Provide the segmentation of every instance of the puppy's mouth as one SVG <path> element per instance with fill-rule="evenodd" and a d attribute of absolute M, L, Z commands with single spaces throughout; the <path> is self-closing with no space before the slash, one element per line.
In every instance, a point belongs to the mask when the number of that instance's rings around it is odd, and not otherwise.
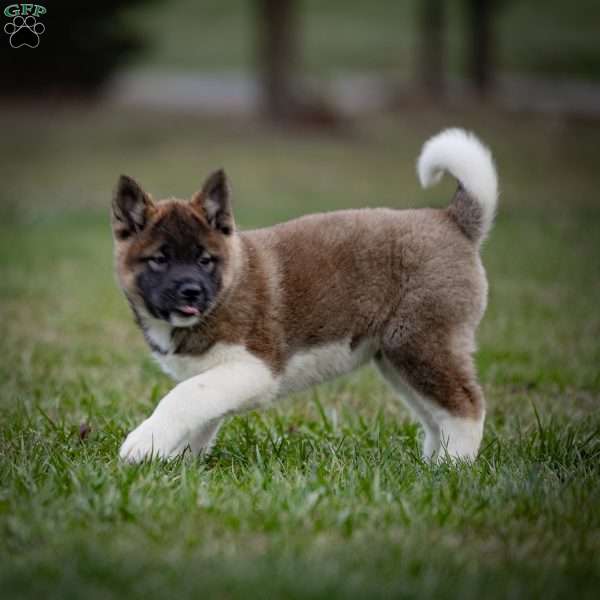
<path fill-rule="evenodd" d="M 190 327 L 196 324 L 200 320 L 201 312 L 198 307 L 191 305 L 182 305 L 171 310 L 169 317 L 169 322 L 176 327 Z"/>
<path fill-rule="evenodd" d="M 196 316 L 200 315 L 200 311 L 197 307 L 190 305 L 185 305 L 180 307 L 175 308 L 173 312 L 185 317 Z"/>

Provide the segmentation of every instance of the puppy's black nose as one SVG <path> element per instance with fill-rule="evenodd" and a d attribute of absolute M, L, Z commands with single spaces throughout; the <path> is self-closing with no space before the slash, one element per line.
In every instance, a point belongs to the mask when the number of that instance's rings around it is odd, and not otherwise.
<path fill-rule="evenodd" d="M 193 302 L 199 298 L 202 292 L 202 288 L 198 284 L 190 283 L 186 283 L 181 285 L 178 291 L 181 298 L 185 299 L 187 301 Z"/>

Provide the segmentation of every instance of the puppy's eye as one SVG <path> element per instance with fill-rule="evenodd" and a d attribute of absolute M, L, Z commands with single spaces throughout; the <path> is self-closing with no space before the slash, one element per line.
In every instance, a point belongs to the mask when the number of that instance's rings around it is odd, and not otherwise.
<path fill-rule="evenodd" d="M 214 258 L 207 253 L 203 253 L 201 257 L 198 260 L 198 264 L 203 267 L 207 269 L 211 269 L 214 264 Z"/>
<path fill-rule="evenodd" d="M 147 263 L 151 270 L 156 271 L 163 270 L 166 266 L 167 262 L 167 258 L 163 255 L 157 255 L 148 258 Z"/>

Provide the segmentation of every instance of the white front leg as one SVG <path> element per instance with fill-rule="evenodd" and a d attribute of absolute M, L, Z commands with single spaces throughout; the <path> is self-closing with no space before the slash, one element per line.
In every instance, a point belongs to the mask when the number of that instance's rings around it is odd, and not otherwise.
<path fill-rule="evenodd" d="M 203 373 L 180 383 L 160 401 L 153 414 L 128 435 L 120 450 L 120 457 L 129 462 L 138 462 L 152 457 L 169 458 L 179 455 L 189 447 L 193 452 L 199 452 L 210 444 L 223 417 L 255 408 L 273 399 L 277 394 L 277 382 L 268 366 L 258 358 L 249 354 L 247 359 L 238 359 L 220 364 Z"/>

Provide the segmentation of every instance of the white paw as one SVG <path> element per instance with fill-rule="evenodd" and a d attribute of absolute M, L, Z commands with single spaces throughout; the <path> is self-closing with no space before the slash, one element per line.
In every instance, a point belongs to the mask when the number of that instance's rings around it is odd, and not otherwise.
<path fill-rule="evenodd" d="M 439 459 L 440 461 L 448 459 L 452 461 L 474 462 L 477 457 L 483 434 L 484 418 L 484 414 L 478 419 L 451 417 L 447 417 L 440 422 L 440 440 Z"/>
<path fill-rule="evenodd" d="M 142 423 L 128 435 L 119 452 L 120 458 L 126 462 L 137 463 L 154 458 L 168 459 L 173 458 L 183 453 L 190 445 L 189 430 L 175 423 L 169 423 L 162 420 L 153 415 Z"/>

